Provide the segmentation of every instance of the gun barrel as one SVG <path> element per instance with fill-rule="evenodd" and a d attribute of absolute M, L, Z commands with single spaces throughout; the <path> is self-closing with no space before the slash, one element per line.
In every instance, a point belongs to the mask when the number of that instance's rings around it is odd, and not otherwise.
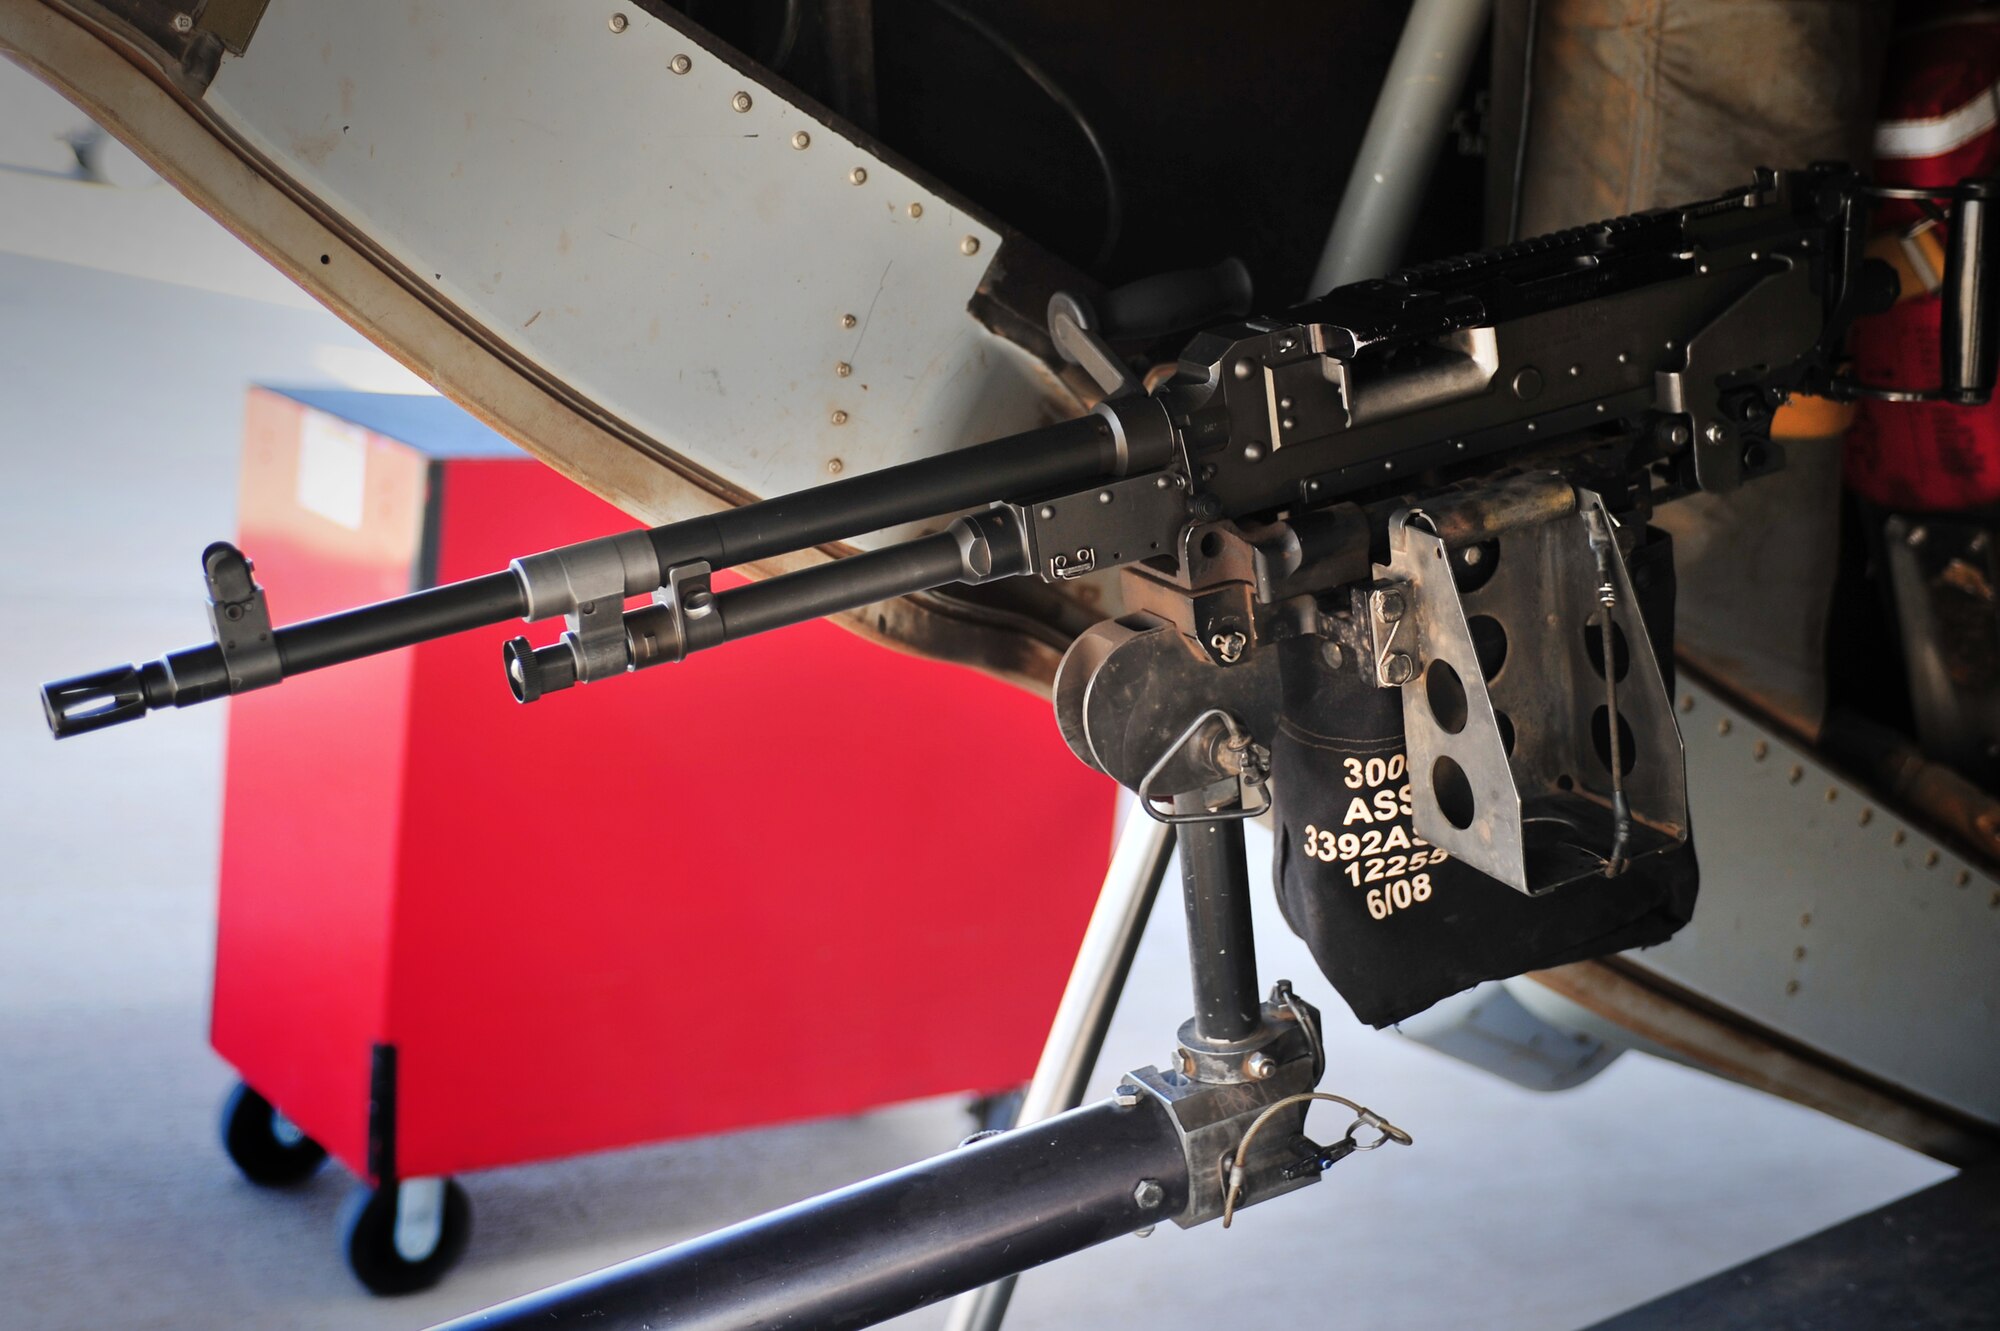
<path fill-rule="evenodd" d="M 746 1327 L 864 1327 L 1168 1219 L 1184 1210 L 1188 1196 L 1187 1161 L 1171 1118 L 1159 1101 L 1146 1097 L 1127 1107 L 1108 1100 L 1057 1116 L 449 1323 L 436 1331 L 613 1331 L 671 1327 L 678 1331 L 733 1331 Z"/>
<path fill-rule="evenodd" d="M 273 630 L 283 678 L 517 617 L 525 611 L 525 596 L 518 577 L 506 571 L 452 584 Z M 224 652 L 211 644 L 175 652 L 157 661 L 60 680 L 43 686 L 44 711 L 53 735 L 60 738 L 131 720 L 159 707 L 184 707 L 229 695 L 232 690 Z"/>
<path fill-rule="evenodd" d="M 650 532 L 662 569 L 703 561 L 719 570 L 997 501 L 1030 498 L 1044 491 L 1160 468 L 1172 463 L 1176 450 L 1164 407 L 1154 399 L 1134 397 L 1068 421 L 659 528 Z"/>
<path fill-rule="evenodd" d="M 1174 437 L 1161 404 L 1144 398 L 1123 401 L 1082 417 L 807 490 L 648 530 L 661 571 L 700 562 L 719 570 L 977 506 L 1170 465 L 1175 456 Z M 273 630 L 283 678 L 530 614 L 529 599 L 521 578 L 508 570 Z M 141 666 L 121 666 L 46 684 L 41 692 L 51 733 L 60 738 L 135 719 L 153 708 L 190 706 L 252 687 L 232 678 L 222 648 L 213 644 L 185 649 Z M 798 591 L 821 584 L 808 580 L 742 599 L 743 614 L 786 623 Z"/>

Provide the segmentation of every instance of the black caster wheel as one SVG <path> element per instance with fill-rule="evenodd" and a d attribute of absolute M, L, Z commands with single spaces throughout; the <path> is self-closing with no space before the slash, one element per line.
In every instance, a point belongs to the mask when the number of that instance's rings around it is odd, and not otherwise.
<path fill-rule="evenodd" d="M 312 1176 L 326 1159 L 326 1149 L 298 1130 L 258 1093 L 239 1081 L 224 1103 L 220 1124 L 222 1145 L 227 1155 L 248 1180 L 263 1187 L 282 1187 L 300 1183 Z"/>
<path fill-rule="evenodd" d="M 355 1277 L 374 1294 L 388 1296 L 415 1293 L 435 1285 L 463 1254 L 471 1230 L 471 1206 L 465 1191 L 452 1179 L 418 1179 L 391 1183 L 375 1189 L 363 1184 L 350 1198 L 341 1216 L 341 1248 Z"/>

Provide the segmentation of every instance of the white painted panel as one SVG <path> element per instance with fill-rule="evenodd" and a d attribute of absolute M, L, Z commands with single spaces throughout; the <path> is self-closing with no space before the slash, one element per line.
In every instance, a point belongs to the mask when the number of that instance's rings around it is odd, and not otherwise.
<path fill-rule="evenodd" d="M 1628 954 L 1638 964 L 1866 1072 L 1988 1121 L 2000 1122 L 2000 883 L 1711 694 L 1684 684 L 1681 691 L 1692 823 L 1702 883 L 1693 921 L 1664 946 Z"/>
<path fill-rule="evenodd" d="M 985 332 L 965 311 L 1000 236 L 637 8 L 533 0 L 273 1 L 245 58 L 227 59 L 206 100 L 237 132 L 472 317 L 592 400 L 676 452 L 757 495 L 777 494 L 856 472 L 1031 427 L 1069 411 L 1051 404 L 1052 383 L 1025 353 Z"/>

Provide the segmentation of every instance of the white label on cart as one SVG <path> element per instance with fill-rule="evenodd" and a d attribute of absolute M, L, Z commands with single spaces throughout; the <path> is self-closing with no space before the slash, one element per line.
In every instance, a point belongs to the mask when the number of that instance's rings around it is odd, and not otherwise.
<path fill-rule="evenodd" d="M 295 498 L 299 506 L 353 531 L 363 526 L 368 433 L 363 429 L 309 409 L 302 418 Z"/>

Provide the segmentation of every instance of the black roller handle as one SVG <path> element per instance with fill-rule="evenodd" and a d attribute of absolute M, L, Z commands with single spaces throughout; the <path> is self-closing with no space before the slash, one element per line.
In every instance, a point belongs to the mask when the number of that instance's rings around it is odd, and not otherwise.
<path fill-rule="evenodd" d="M 1104 415 L 1091 415 L 714 514 L 649 530 L 662 570 L 702 561 L 719 570 L 1005 499 L 1020 499 L 1102 478 L 1165 466 L 1171 461 L 1171 440 L 1164 430 L 1139 442 L 1122 436 Z M 273 630 L 284 678 L 527 615 L 528 603 L 520 579 L 510 570 Z M 128 664 L 50 683 L 42 688 L 43 709 L 52 733 L 59 739 L 135 719 L 153 709 L 188 706 L 226 696 L 233 691 L 220 648 L 212 644 L 179 651 L 143 665 Z"/>
<path fill-rule="evenodd" d="M 1104 1101 L 962 1147 L 958 1150 L 445 1324 L 436 1331 L 742 1331 L 746 1328 L 863 1328 L 1179 1215 L 1188 1204 L 1187 1162 L 1174 1125 L 1164 1106 L 1149 1096 L 1127 1107 Z"/>
<path fill-rule="evenodd" d="M 2000 295 L 2000 229 L 1995 226 L 1993 212 L 2000 203 L 2000 180 L 1972 180 L 1959 184 L 1949 231 L 1941 306 L 1941 397 L 1959 405 L 1982 405 L 1990 399 L 1995 388 L 1996 361 L 2000 361 L 2000 341 L 1992 326 Z"/>
<path fill-rule="evenodd" d="M 1209 267 L 1179 270 L 1139 279 L 1106 292 L 1095 304 L 1103 335 L 1113 341 L 1141 341 L 1184 332 L 1226 319 L 1250 314 L 1255 293 L 1249 268 L 1240 258 L 1230 256 Z"/>

